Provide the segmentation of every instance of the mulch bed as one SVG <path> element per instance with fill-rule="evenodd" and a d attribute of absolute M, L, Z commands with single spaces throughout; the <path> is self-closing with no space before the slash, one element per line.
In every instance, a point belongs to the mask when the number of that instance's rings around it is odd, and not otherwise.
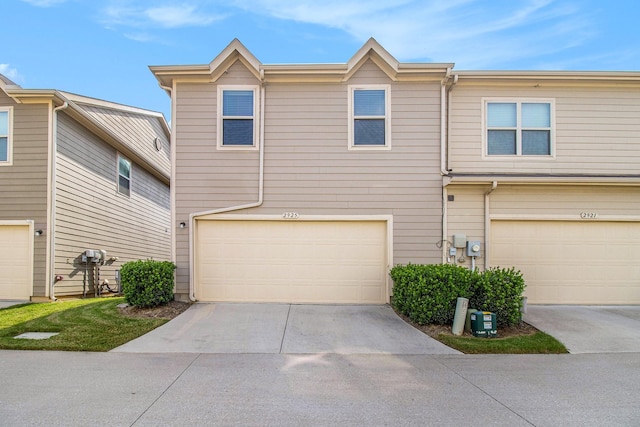
<path fill-rule="evenodd" d="M 120 312 L 128 317 L 145 318 L 161 318 L 172 319 L 179 315 L 190 307 L 192 303 L 176 301 L 170 301 L 168 304 L 150 308 L 141 308 L 133 306 L 128 306 L 119 308 Z"/>

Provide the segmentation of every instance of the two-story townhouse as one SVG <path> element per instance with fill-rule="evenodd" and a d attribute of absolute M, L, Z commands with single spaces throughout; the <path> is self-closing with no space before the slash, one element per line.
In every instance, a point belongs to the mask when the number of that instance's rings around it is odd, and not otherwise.
<path fill-rule="evenodd" d="M 44 299 L 72 295 L 95 295 L 107 281 L 111 289 L 117 290 L 117 273 L 122 263 L 132 260 L 152 258 L 170 260 L 170 219 L 169 196 L 170 172 L 170 132 L 163 114 L 55 90 L 24 89 L 5 77 L 0 75 L 0 224 L 0 299 Z"/>
<path fill-rule="evenodd" d="M 455 255 L 444 254 L 449 261 L 468 266 L 474 261 L 481 267 L 515 267 L 522 271 L 527 285 L 525 293 L 530 303 L 553 304 L 640 304 L 640 266 L 636 252 L 640 242 L 640 72 L 521 72 L 461 71 L 453 74 L 447 88 L 448 110 L 448 143 L 444 152 L 445 238 L 452 247 L 455 240 L 461 241 Z M 464 241 L 478 242 L 481 249 L 478 257 L 469 257 Z"/>
<path fill-rule="evenodd" d="M 638 172 L 640 121 L 640 72 L 536 72 L 452 71 L 453 64 L 399 63 L 372 38 L 345 64 L 264 65 L 236 39 L 208 65 L 155 66 L 150 69 L 173 100 L 172 257 L 177 263 L 177 297 L 208 301 L 347 302 L 387 303 L 392 290 L 387 271 L 394 264 L 444 262 L 482 269 L 494 266 L 521 269 L 527 284 L 526 295 L 531 303 L 574 304 L 636 304 L 640 302 L 640 271 L 634 251 L 640 241 L 640 176 Z"/>
<path fill-rule="evenodd" d="M 442 260 L 442 179 L 440 169 L 440 148 L 443 138 L 443 98 L 452 64 L 425 64 L 399 63 L 372 38 L 345 64 L 263 65 L 236 39 L 207 65 L 150 66 L 161 86 L 172 96 L 172 256 L 177 264 L 176 298 L 204 301 L 253 301 L 347 303 L 386 303 L 390 298 L 389 268 L 396 263 L 436 263 Z"/>

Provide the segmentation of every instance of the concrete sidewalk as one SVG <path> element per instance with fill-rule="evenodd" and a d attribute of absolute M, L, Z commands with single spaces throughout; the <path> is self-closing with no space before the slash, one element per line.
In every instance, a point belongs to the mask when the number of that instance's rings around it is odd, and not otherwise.
<path fill-rule="evenodd" d="M 297 354 L 314 353 L 357 354 L 461 354 L 417 330 L 399 318 L 389 305 L 320 305 L 197 303 L 173 320 L 143 336 L 111 351 L 116 352 L 145 353 L 254 353 Z"/>
<path fill-rule="evenodd" d="M 0 369 L 2 380 L 0 391 L 0 416 L 2 426 L 210 426 L 214 425 L 271 426 L 459 426 L 463 425 L 492 426 L 632 426 L 640 424 L 640 355 L 635 353 L 563 355 L 405 355 L 383 354 L 170 354 L 0 351 Z"/>

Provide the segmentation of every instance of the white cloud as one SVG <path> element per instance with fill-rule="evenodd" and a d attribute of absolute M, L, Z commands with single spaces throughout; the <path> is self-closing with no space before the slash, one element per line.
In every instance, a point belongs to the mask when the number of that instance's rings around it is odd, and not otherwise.
<path fill-rule="evenodd" d="M 51 7 L 65 2 L 68 0 L 22 0 L 23 2 L 39 7 Z"/>
<path fill-rule="evenodd" d="M 11 80 L 15 81 L 20 79 L 20 76 L 17 70 L 9 65 L 10 64 L 0 64 L 0 74 L 2 74 Z"/>
<path fill-rule="evenodd" d="M 106 7 L 103 11 L 104 15 L 104 21 L 109 25 L 120 25 L 141 28 L 153 28 L 157 27 L 166 28 L 174 28 L 194 26 L 205 26 L 225 18 L 223 15 L 206 13 L 193 4 L 186 4 L 171 6 L 149 7 L 130 7 L 119 4 Z"/>
<path fill-rule="evenodd" d="M 519 58 L 547 55 L 581 44 L 589 35 L 590 20 L 575 7 L 566 2 L 559 4 L 558 0 L 526 0 L 518 1 L 496 0 L 489 2 L 482 0 L 379 0 L 364 2 L 357 0 L 326 0 L 322 2 L 311 0 L 235 0 L 235 5 L 247 11 L 299 22 L 317 24 L 343 30 L 363 42 L 372 36 L 400 60 L 430 60 L 442 62 L 456 62 L 458 68 L 482 68 L 503 64 Z"/>

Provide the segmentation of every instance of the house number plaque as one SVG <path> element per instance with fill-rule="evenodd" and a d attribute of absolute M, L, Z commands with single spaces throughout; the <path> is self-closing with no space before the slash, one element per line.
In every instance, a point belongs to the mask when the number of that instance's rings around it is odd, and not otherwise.
<path fill-rule="evenodd" d="M 299 217 L 299 213 L 297 212 L 284 212 L 282 215 L 284 219 L 298 219 Z"/>
<path fill-rule="evenodd" d="M 580 214 L 580 218 L 583 219 L 593 219 L 597 218 L 598 215 L 597 212 L 581 212 Z"/>

